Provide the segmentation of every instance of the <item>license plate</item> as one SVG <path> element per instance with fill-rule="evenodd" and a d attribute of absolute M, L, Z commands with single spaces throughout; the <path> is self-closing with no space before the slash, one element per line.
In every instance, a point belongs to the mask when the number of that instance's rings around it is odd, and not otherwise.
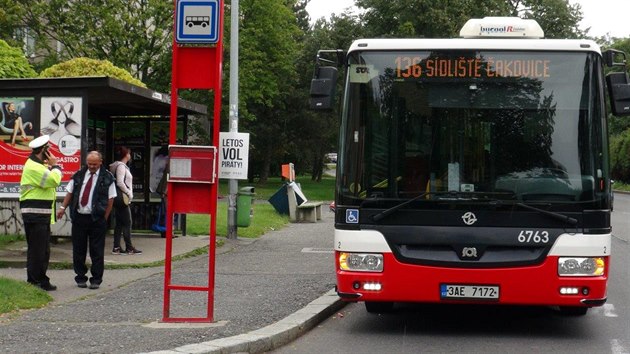
<path fill-rule="evenodd" d="M 440 284 L 440 295 L 442 299 L 474 299 L 499 300 L 499 286 L 475 285 L 462 285 Z"/>

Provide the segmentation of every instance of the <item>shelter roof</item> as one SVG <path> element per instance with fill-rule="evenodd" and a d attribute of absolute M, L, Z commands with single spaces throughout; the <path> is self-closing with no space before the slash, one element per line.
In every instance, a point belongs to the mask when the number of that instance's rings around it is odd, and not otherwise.
<path fill-rule="evenodd" d="M 48 95 L 58 92 L 65 95 L 66 91 L 85 91 L 87 96 L 89 113 L 93 114 L 110 116 L 170 116 L 170 94 L 162 93 L 138 86 L 110 77 L 72 77 L 70 78 L 22 78 L 0 79 L 0 95 L 6 97 L 20 95 Z M 207 106 L 180 99 L 178 99 L 178 114 L 199 115 L 207 115 Z"/>

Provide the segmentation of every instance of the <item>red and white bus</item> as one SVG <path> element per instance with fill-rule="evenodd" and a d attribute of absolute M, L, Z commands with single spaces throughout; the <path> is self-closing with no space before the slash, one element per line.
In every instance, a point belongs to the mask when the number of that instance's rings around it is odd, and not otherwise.
<path fill-rule="evenodd" d="M 617 51 L 602 52 L 594 41 L 543 39 L 543 31 L 535 21 L 515 18 L 490 17 L 468 21 L 456 39 L 363 39 L 355 41 L 347 51 L 320 51 L 312 85 L 311 105 L 315 110 L 332 108 L 337 67 L 324 65 L 339 60 L 346 72 L 337 166 L 336 207 L 334 244 L 338 294 L 344 301 L 364 301 L 368 312 L 389 311 L 395 302 L 511 304 L 553 306 L 565 314 L 584 315 L 590 307 L 603 305 L 606 300 L 611 251 L 611 193 L 605 96 L 610 96 L 614 115 L 630 114 L 630 88 L 625 70 L 625 54 Z M 604 77 L 604 64 L 622 68 Z"/>

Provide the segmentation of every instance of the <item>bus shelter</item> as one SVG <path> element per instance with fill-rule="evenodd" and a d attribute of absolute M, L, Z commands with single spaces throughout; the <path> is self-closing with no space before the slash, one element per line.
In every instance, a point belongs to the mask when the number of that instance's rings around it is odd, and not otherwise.
<path fill-rule="evenodd" d="M 132 203 L 133 229 L 150 229 L 157 215 L 161 199 L 155 191 L 164 171 L 168 157 L 170 95 L 158 92 L 109 77 L 77 77 L 71 78 L 0 79 L 0 234 L 24 234 L 18 202 L 19 188 L 22 167 L 31 151 L 27 144 L 36 137 L 47 133 L 51 138 L 51 150 L 58 158 L 63 170 L 62 184 L 56 193 L 60 201 L 65 194 L 65 188 L 73 173 L 81 167 L 88 151 L 97 150 L 103 154 L 105 166 L 113 162 L 114 146 L 121 145 L 129 147 L 133 153 L 129 165 L 134 178 L 133 188 L 134 196 Z M 188 135 L 188 119 L 192 116 L 207 116 L 207 106 L 178 99 L 177 144 L 186 144 Z M 66 215 L 53 226 L 53 236 L 70 236 L 70 221 Z M 17 116 L 21 117 L 26 139 L 19 130 L 14 140 L 14 122 Z"/>

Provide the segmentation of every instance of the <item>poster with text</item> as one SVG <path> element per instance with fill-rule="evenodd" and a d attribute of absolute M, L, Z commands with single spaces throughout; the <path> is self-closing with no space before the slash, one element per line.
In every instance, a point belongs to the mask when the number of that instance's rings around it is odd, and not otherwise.
<path fill-rule="evenodd" d="M 81 165 L 81 150 L 83 101 L 81 97 L 42 97 L 40 107 L 40 135 L 50 135 L 50 150 L 58 159 L 58 163 L 61 167 L 63 172 L 62 183 L 58 190 L 60 196 L 65 195 L 65 188 L 73 173 L 80 169 Z"/>
<path fill-rule="evenodd" d="M 227 132 L 220 132 L 219 157 L 219 178 L 224 179 L 247 179 L 248 173 L 249 145 L 249 133 Z"/>

